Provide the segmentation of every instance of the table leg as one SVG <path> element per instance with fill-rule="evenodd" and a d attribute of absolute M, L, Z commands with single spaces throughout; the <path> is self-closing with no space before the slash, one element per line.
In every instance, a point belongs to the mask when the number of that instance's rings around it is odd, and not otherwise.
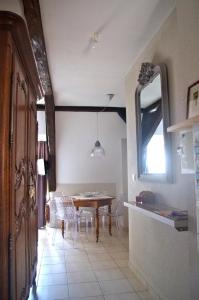
<path fill-rule="evenodd" d="M 98 242 L 99 234 L 99 211 L 97 207 L 96 209 L 96 242 Z"/>
<path fill-rule="evenodd" d="M 109 221 L 109 234 L 112 235 L 111 229 L 112 225 L 111 212 L 111 205 L 108 205 Z"/>
<path fill-rule="evenodd" d="M 78 214 L 79 212 L 79 208 L 80 207 L 76 206 L 77 216 L 77 232 L 79 232 L 79 231 L 80 223 L 79 225 L 80 221 L 80 215 Z"/>

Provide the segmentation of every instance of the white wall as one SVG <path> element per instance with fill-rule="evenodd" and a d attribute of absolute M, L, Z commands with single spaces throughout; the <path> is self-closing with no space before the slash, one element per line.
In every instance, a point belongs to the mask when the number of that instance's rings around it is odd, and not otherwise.
<path fill-rule="evenodd" d="M 22 17 L 24 16 L 23 11 L 22 1 L 18 0 L 1 0 L 0 3 L 0 10 L 3 10 L 15 12 L 17 14 L 21 15 Z"/>
<path fill-rule="evenodd" d="M 37 114 L 38 130 L 38 140 L 41 141 L 46 141 L 46 122 L 45 111 L 38 111 Z"/>
<path fill-rule="evenodd" d="M 199 0 L 176 0 L 176 8 L 166 22 L 155 36 L 136 61 L 126 77 L 127 104 L 128 175 L 129 200 L 135 200 L 135 196 L 142 190 L 151 190 L 156 193 L 159 200 L 171 206 L 183 209 L 188 209 L 189 217 L 189 232 L 186 233 L 178 232 L 166 225 L 150 219 L 138 213 L 131 212 L 129 224 L 130 252 L 130 264 L 159 294 L 163 299 L 176 300 L 181 300 L 198 299 L 199 291 L 199 254 L 197 250 L 196 227 L 196 205 L 194 179 L 194 175 L 182 175 L 180 172 L 180 163 L 176 151 L 179 139 L 177 134 L 172 134 L 173 150 L 173 158 L 174 180 L 173 184 L 165 183 L 157 183 L 136 181 L 132 182 L 132 174 L 137 174 L 136 140 L 135 103 L 134 95 L 137 84 L 137 80 L 142 62 L 163 63 L 167 65 L 168 70 L 171 122 L 173 124 L 186 119 L 186 101 L 187 89 L 189 85 L 198 80 L 199 60 Z"/>
<path fill-rule="evenodd" d="M 106 152 L 105 158 L 96 159 L 90 158 L 90 153 L 97 138 L 97 114 L 88 112 L 56 112 L 56 140 L 57 172 L 57 180 L 58 184 L 85 183 L 102 183 L 115 182 L 117 185 L 117 192 L 123 192 L 122 175 L 122 150 L 121 139 L 126 137 L 126 125 L 120 117 L 115 113 L 99 113 L 99 139 Z"/>

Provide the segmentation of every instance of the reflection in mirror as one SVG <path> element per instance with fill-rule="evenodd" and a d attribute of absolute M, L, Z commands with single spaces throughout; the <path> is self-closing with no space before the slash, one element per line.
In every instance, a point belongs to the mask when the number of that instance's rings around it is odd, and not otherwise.
<path fill-rule="evenodd" d="M 166 69 L 164 65 L 155 66 L 148 63 L 143 63 L 139 79 L 140 84 L 138 86 L 136 92 L 136 108 L 137 130 L 138 158 L 138 175 L 147 179 L 156 174 L 155 178 L 160 179 L 161 174 L 165 180 L 170 174 L 169 159 L 170 143 L 168 134 L 165 129 L 169 126 L 167 80 L 166 73 Z"/>

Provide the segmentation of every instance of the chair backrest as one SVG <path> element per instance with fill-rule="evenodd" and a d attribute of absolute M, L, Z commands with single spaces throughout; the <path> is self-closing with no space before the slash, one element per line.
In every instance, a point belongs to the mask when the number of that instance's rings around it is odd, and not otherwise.
<path fill-rule="evenodd" d="M 54 197 L 56 209 L 56 214 L 57 218 L 64 220 L 73 220 L 76 216 L 76 211 L 73 200 L 71 197 L 67 196 L 57 196 L 59 197 Z"/>
<path fill-rule="evenodd" d="M 116 215 L 123 215 L 124 213 L 124 203 L 125 197 L 123 195 L 119 195 L 116 200 L 116 204 L 114 210 Z"/>
<path fill-rule="evenodd" d="M 64 207 L 63 198 L 62 196 L 56 196 L 54 197 L 56 212 L 56 217 L 59 219 L 64 219 L 65 217 Z"/>
<path fill-rule="evenodd" d="M 65 215 L 66 219 L 71 220 L 75 218 L 76 216 L 76 209 L 74 205 L 74 203 L 72 197 L 67 196 L 63 196 L 64 208 Z"/>

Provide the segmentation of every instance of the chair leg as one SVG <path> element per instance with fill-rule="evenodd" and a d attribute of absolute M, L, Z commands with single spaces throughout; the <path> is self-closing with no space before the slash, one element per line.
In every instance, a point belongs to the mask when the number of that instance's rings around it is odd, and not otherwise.
<path fill-rule="evenodd" d="M 64 220 L 61 220 L 61 228 L 62 236 L 64 239 L 64 228 L 65 230 Z"/>
<path fill-rule="evenodd" d="M 58 224 L 57 220 L 56 219 L 54 231 L 52 237 L 52 245 L 54 245 L 56 235 Z"/>
<path fill-rule="evenodd" d="M 118 232 L 119 236 L 120 236 L 122 232 L 122 228 L 121 223 L 120 216 L 117 216 L 116 219 L 116 225 Z"/>

